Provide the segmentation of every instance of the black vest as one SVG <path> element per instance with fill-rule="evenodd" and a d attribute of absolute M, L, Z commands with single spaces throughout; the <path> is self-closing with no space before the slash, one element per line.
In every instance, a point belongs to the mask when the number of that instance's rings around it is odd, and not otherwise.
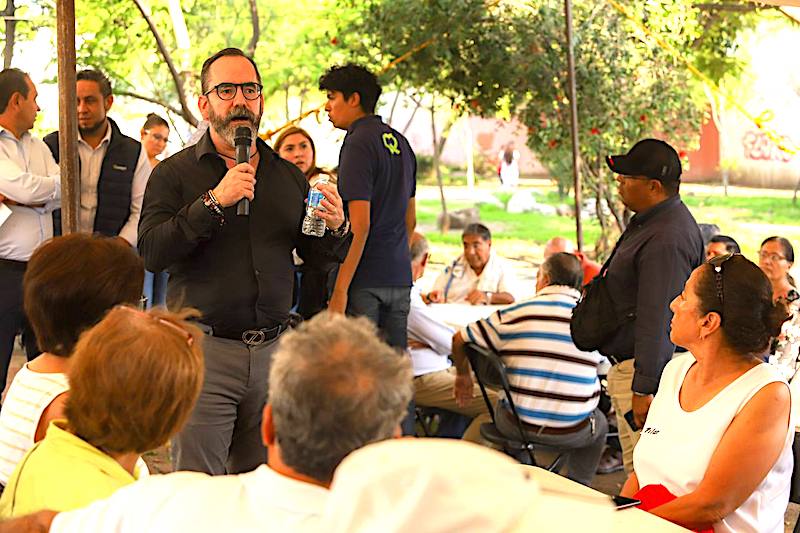
<path fill-rule="evenodd" d="M 109 144 L 101 168 L 97 188 L 97 206 L 93 231 L 108 236 L 117 236 L 130 216 L 132 182 L 142 146 L 139 142 L 122 134 L 114 121 L 107 118 L 112 131 Z M 50 149 L 57 163 L 59 160 L 58 131 L 49 134 L 43 139 Z M 61 235 L 61 209 L 53 212 L 54 226 L 54 235 Z"/>

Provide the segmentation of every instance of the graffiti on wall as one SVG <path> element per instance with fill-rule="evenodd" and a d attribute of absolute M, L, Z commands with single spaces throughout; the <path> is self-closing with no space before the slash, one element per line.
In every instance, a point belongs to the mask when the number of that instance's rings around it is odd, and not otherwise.
<path fill-rule="evenodd" d="M 742 144 L 745 158 L 749 160 L 764 161 L 769 161 L 783 163 L 788 163 L 792 161 L 795 156 L 782 150 L 764 133 L 756 129 L 746 131 L 742 139 Z"/>

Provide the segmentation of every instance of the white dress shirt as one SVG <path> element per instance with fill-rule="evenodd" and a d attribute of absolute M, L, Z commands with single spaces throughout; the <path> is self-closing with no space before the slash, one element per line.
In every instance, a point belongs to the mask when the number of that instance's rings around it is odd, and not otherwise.
<path fill-rule="evenodd" d="M 78 152 L 80 160 L 80 196 L 79 231 L 93 234 L 98 198 L 97 188 L 103 161 L 110 141 L 112 130 L 111 126 L 107 123 L 106 134 L 97 147 L 93 148 L 81 138 L 78 142 Z M 137 244 L 138 225 L 145 188 L 151 172 L 151 168 L 146 151 L 142 146 L 136 166 L 132 183 L 131 195 L 130 216 L 118 234 L 133 246 Z"/>
<path fill-rule="evenodd" d="M 443 271 L 434 282 L 433 290 L 441 291 L 444 303 L 461 303 L 466 302 L 467 295 L 474 290 L 496 292 L 507 292 L 516 296 L 517 283 L 512 268 L 509 263 L 491 251 L 490 256 L 480 275 L 478 276 L 462 255 Z"/>
<path fill-rule="evenodd" d="M 12 213 L 0 224 L 0 258 L 26 262 L 38 246 L 53 235 L 52 211 L 60 205 L 61 186 L 58 167 L 48 147 L 42 140 L 25 133 L 18 140 L 11 131 L 0 127 L 0 194 L 14 201 L 24 205 L 5 205 Z M 43 207 L 27 207 L 23 206 L 43 204 Z"/>
<path fill-rule="evenodd" d="M 277 473 L 264 464 L 250 473 L 224 476 L 212 476 L 195 472 L 180 472 L 164 475 L 151 476 L 120 489 L 109 497 L 77 510 L 59 513 L 52 522 L 50 533 L 102 532 L 107 533 L 147 533 L 186 532 L 198 533 L 251 532 L 289 533 L 303 529 L 313 531 L 321 528 L 320 517 L 328 498 L 328 490 L 320 486 L 292 479 Z"/>
<path fill-rule="evenodd" d="M 409 350 L 412 358 L 413 372 L 415 377 L 434 372 L 445 370 L 451 366 L 449 356 L 452 350 L 452 340 L 455 330 L 444 323 L 434 310 L 423 302 L 419 286 L 414 283 L 410 295 L 410 305 L 407 324 L 408 337 L 412 339 L 428 345 L 426 348 L 413 348 Z"/>

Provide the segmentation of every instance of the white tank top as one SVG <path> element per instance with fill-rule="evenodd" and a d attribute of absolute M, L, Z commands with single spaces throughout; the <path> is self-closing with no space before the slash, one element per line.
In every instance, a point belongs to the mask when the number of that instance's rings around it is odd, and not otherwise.
<path fill-rule="evenodd" d="M 62 373 L 42 373 L 31 371 L 26 363 L 16 375 L 10 387 L 0 412 L 0 484 L 5 486 L 18 463 L 34 443 L 35 432 L 43 412 L 57 396 L 69 390 L 67 376 Z"/>
<path fill-rule="evenodd" d="M 652 484 L 663 484 L 673 495 L 682 496 L 695 490 L 704 476 L 710 460 L 722 437 L 733 419 L 759 390 L 773 382 L 786 382 L 772 365 L 764 363 L 752 368 L 718 393 L 705 405 L 692 412 L 683 411 L 679 401 L 679 392 L 687 372 L 696 361 L 690 352 L 675 358 L 666 366 L 639 441 L 634 451 L 634 468 L 641 487 Z M 792 445 L 795 425 L 789 424 L 783 448 L 776 463 L 748 499 L 738 508 L 713 526 L 715 533 L 725 532 L 748 533 L 784 533 L 783 517 L 788 503 L 793 465 Z"/>

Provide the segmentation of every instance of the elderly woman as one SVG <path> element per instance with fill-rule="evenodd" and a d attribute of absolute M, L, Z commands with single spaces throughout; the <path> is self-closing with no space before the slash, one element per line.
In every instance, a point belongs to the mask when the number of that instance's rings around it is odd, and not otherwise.
<path fill-rule="evenodd" d="M 642 488 L 641 498 L 655 489 L 665 490 L 677 497 L 652 509 L 652 513 L 686 527 L 696 529 L 712 527 L 715 532 L 782 533 L 793 463 L 791 446 L 795 429 L 790 424 L 790 396 L 788 386 L 775 367 L 762 361 L 760 357 L 788 317 L 785 302 L 773 302 L 771 283 L 757 266 L 740 255 L 723 255 L 715 258 L 693 272 L 680 295 L 672 303 L 671 341 L 691 351 L 675 358 L 666 366 L 634 454 L 634 470 L 623 488 L 622 495 L 633 496 Z"/>
<path fill-rule="evenodd" d="M 5 485 L 18 462 L 32 446 L 43 438 L 50 422 L 63 416 L 63 408 L 69 389 L 67 374 L 72 361 L 70 357 L 80 335 L 101 320 L 109 309 L 121 303 L 134 304 L 140 300 L 143 275 L 143 262 L 128 244 L 118 239 L 77 234 L 70 234 L 47 241 L 34 252 L 25 270 L 23 295 L 25 311 L 43 353 L 20 369 L 10 386 L 0 416 L 0 485 Z"/>
<path fill-rule="evenodd" d="M 19 463 L 0 498 L 0 517 L 18 516 L 44 509 L 63 511 L 74 509 L 106 497 L 139 477 L 136 465 L 142 453 L 161 446 L 184 425 L 199 394 L 203 378 L 203 356 L 200 344 L 202 334 L 198 328 L 183 321 L 189 313 L 173 314 L 158 309 L 147 313 L 119 305 L 93 328 L 81 336 L 75 350 L 69 375 L 71 388 L 66 405 L 66 420 L 54 421 L 48 428 L 45 438 L 34 446 Z"/>
<path fill-rule="evenodd" d="M 303 318 L 307 319 L 326 308 L 337 270 L 337 266 L 324 270 L 307 266 L 296 256 L 295 263 L 298 273 L 295 286 L 295 298 L 297 311 Z M 274 145 L 274 150 L 283 158 L 297 166 L 312 186 L 322 177 L 328 179 L 330 183 L 336 184 L 336 177 L 331 173 L 317 166 L 315 146 L 313 140 L 307 131 L 299 127 L 292 126 L 283 130 L 278 137 Z"/>

